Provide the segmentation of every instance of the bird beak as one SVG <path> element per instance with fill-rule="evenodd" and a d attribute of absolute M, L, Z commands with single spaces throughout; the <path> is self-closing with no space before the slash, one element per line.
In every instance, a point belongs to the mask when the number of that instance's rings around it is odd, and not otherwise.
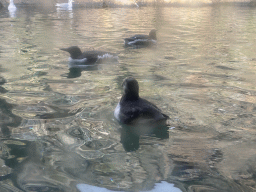
<path fill-rule="evenodd" d="M 67 51 L 67 48 L 60 48 L 60 50 Z"/>

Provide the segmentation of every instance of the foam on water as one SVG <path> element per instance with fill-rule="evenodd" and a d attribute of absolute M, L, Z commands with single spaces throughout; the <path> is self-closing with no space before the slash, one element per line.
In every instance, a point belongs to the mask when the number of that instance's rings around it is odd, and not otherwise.
<path fill-rule="evenodd" d="M 160 182 L 162 183 L 156 183 L 154 188 L 153 189 L 148 191 L 143 191 L 146 192 L 180 192 L 182 191 L 178 188 L 174 187 L 174 184 L 171 184 L 165 181 Z M 103 188 L 90 185 L 86 184 L 77 184 L 77 189 L 81 192 L 124 192 L 122 191 L 114 191 Z"/>

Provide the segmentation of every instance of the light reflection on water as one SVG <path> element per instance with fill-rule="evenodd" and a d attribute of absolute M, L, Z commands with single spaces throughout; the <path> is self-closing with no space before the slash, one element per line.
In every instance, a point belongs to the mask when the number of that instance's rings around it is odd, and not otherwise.
<path fill-rule="evenodd" d="M 1 178 L 0 187 L 6 191 L 18 188 L 25 191 L 76 191 L 76 184 L 82 183 L 114 190 L 151 190 L 156 182 L 167 181 L 184 191 L 255 191 L 255 115 L 255 36 L 256 16 L 254 8 L 234 6 L 211 6 L 199 8 L 171 7 L 159 7 L 100 9 L 75 9 L 71 12 L 63 11 L 44 13 L 37 10 L 21 9 L 16 11 L 16 18 L 9 18 L 8 13 L 1 10 L 0 31 L 1 44 L 0 49 L 0 65 L 1 77 L 6 78 L 6 83 L 1 79 L 0 121 L 1 127 Z M 171 117 L 170 122 L 173 129 L 169 131 L 169 139 L 162 140 L 158 138 L 144 136 L 140 138 L 140 148 L 135 152 L 126 152 L 120 142 L 120 125 L 114 121 L 113 111 L 122 94 L 121 84 L 124 78 L 131 75 L 139 80 L 141 95 L 154 103 Z M 94 48 L 119 54 L 119 63 L 105 63 L 92 70 L 84 70 L 77 74 L 70 74 L 67 63 L 69 56 L 58 49 L 76 44 L 84 50 Z M 123 47 L 123 39 L 137 33 L 147 33 L 153 28 L 157 29 L 158 45 L 151 49 L 129 49 Z"/>

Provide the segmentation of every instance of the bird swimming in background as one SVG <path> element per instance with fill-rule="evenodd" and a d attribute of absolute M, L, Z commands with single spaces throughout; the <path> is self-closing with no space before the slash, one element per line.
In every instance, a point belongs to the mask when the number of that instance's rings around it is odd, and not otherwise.
<path fill-rule="evenodd" d="M 167 123 L 168 116 L 161 112 L 161 111 L 157 106 L 150 102 L 146 100 L 139 97 L 139 85 L 136 79 L 132 77 L 129 77 L 124 80 L 122 85 L 123 87 L 124 93 L 120 101 L 116 107 L 114 113 L 114 115 L 117 120 L 126 130 L 128 129 L 133 134 L 139 135 L 148 134 L 154 134 L 159 137 L 164 138 L 169 138 Z"/>
<path fill-rule="evenodd" d="M 112 53 L 101 51 L 92 50 L 88 51 L 82 52 L 79 47 L 75 46 L 70 46 L 72 47 L 65 48 L 61 48 L 61 50 L 65 51 L 69 53 L 70 53 L 69 64 L 69 68 L 84 68 L 88 66 L 88 65 L 99 64 L 105 61 L 112 61 L 117 62 L 118 60 L 118 56 Z"/>
<path fill-rule="evenodd" d="M 140 35 L 142 34 L 135 35 L 131 37 L 127 38 L 124 39 L 125 43 L 125 46 L 129 46 L 142 47 L 146 47 L 154 45 L 157 43 L 156 31 L 157 30 L 153 29 L 149 32 L 149 35 Z"/>
<path fill-rule="evenodd" d="M 11 17 L 15 17 L 15 13 L 17 8 L 16 7 L 13 1 L 14 0 L 10 0 L 9 7 L 8 5 L 8 10 L 10 14 Z"/>
<path fill-rule="evenodd" d="M 72 5 L 73 0 L 68 0 L 68 3 L 56 3 L 56 5 L 55 6 L 60 9 L 63 10 L 72 10 L 73 3 Z"/>

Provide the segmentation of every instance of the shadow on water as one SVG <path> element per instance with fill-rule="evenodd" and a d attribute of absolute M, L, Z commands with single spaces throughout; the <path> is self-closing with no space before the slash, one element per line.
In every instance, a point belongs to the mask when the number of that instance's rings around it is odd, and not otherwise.
<path fill-rule="evenodd" d="M 2 137 L 9 137 L 11 133 L 9 126 L 12 127 L 17 127 L 21 122 L 22 118 L 13 114 L 12 111 L 12 107 L 13 109 L 14 105 L 7 103 L 4 99 L 0 99 L 0 114 L 1 118 L 0 122 L 1 128 Z"/>
<path fill-rule="evenodd" d="M 2 77 L 0 75 L 0 93 L 5 93 L 8 91 L 6 89 L 1 86 L 6 83 L 6 80 Z"/>
<path fill-rule="evenodd" d="M 1 117 L 0 121 L 1 133 L 0 137 L 8 137 L 11 135 L 11 131 L 9 127 L 16 127 L 21 123 L 22 119 L 22 118 L 12 113 L 12 110 L 15 105 L 14 105 L 7 103 L 5 99 L 1 99 L 0 97 L 0 117 Z M 0 77 L 0 92 L 2 93 L 4 93 L 9 92 L 4 88 L 1 86 L 6 83 L 6 80 L 2 77 Z"/>

